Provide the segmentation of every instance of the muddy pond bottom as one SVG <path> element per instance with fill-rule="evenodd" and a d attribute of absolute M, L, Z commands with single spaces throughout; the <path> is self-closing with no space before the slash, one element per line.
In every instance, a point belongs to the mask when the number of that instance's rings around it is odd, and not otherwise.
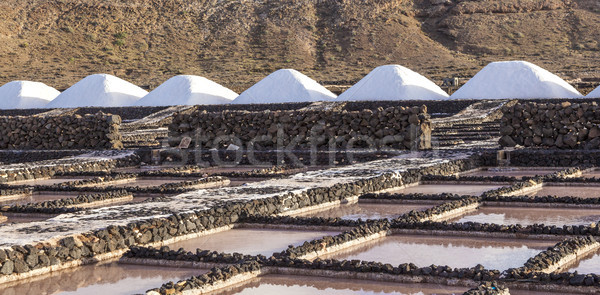
<path fill-rule="evenodd" d="M 364 220 L 369 219 L 380 219 L 387 218 L 391 219 L 396 218 L 412 210 L 416 210 L 418 211 L 427 209 L 433 207 L 433 204 L 387 204 L 371 203 L 357 202 L 359 203 L 348 204 L 344 204 L 327 210 L 306 212 L 296 216 L 310 217 L 333 218 L 340 218 L 350 220 L 356 220 L 360 219 Z"/>
<path fill-rule="evenodd" d="M 119 264 L 115 262 L 109 262 L 92 265 L 87 265 L 17 282 L 11 285 L 0 285 L 0 294 L 6 295 L 37 294 L 47 295 L 52 294 L 70 295 L 79 294 L 108 294 L 112 295 L 145 293 L 148 289 L 157 288 L 169 281 L 176 281 L 205 273 L 209 270 L 195 269 L 162 267 Z"/>
<path fill-rule="evenodd" d="M 466 172 L 461 174 L 461 176 L 481 176 L 486 177 L 501 176 L 514 177 L 518 178 L 527 177 L 541 176 L 555 172 L 560 170 L 555 168 L 539 169 L 524 169 L 513 167 L 490 167 L 484 168 L 478 170 Z"/>
<path fill-rule="evenodd" d="M 532 196 L 556 196 L 560 197 L 569 196 L 585 198 L 600 198 L 600 186 L 558 186 L 546 185 L 540 189 L 526 194 Z"/>
<path fill-rule="evenodd" d="M 556 243 L 555 241 L 520 240 L 488 238 L 438 236 L 392 235 L 343 251 L 321 258 L 330 258 L 351 260 L 355 259 L 367 261 L 374 261 L 396 265 L 404 263 L 413 263 L 420 267 L 428 266 L 432 264 L 439 265 L 446 265 L 456 268 L 469 268 L 480 264 L 489 269 L 505 270 L 509 268 L 522 266 L 526 261 L 548 247 Z"/>
<path fill-rule="evenodd" d="M 326 231 L 279 230 L 267 229 L 262 229 L 240 228 L 225 231 L 167 245 L 171 249 L 175 250 L 182 248 L 188 251 L 195 251 L 196 249 L 216 251 L 230 253 L 236 252 L 248 255 L 256 255 L 261 254 L 268 257 L 274 253 L 287 249 L 289 245 L 297 246 L 302 244 L 306 241 L 317 239 L 330 235 L 336 235 L 340 232 Z"/>
<path fill-rule="evenodd" d="M 490 190 L 496 189 L 502 187 L 502 185 L 474 185 L 452 184 L 423 184 L 419 185 L 396 190 L 390 191 L 390 193 L 411 194 L 419 193 L 424 194 L 439 194 L 446 193 L 464 195 L 474 195 L 479 196 L 484 192 Z"/>
<path fill-rule="evenodd" d="M 600 209 L 584 209 L 550 208 L 510 207 L 482 206 L 476 211 L 467 214 L 461 217 L 455 218 L 447 221 L 462 223 L 467 222 L 490 223 L 501 224 L 505 225 L 516 224 L 526 225 L 539 224 L 560 226 L 567 225 L 587 225 L 600 220 Z"/>
<path fill-rule="evenodd" d="M 291 295 L 331 295 L 338 295 L 353 294 L 357 295 L 376 294 L 388 294 L 392 295 L 411 294 L 462 294 L 469 288 L 465 287 L 458 287 L 434 284 L 406 284 L 344 279 L 325 278 L 323 277 L 302 276 L 266 275 L 266 276 L 255 278 L 240 286 L 232 288 L 223 292 L 209 294 L 222 294 L 231 295 L 235 294 L 278 295 L 282 294 Z"/>

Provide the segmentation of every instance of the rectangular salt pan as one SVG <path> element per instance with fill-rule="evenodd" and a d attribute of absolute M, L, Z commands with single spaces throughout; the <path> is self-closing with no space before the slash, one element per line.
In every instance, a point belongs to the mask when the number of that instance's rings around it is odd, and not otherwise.
<path fill-rule="evenodd" d="M 92 176 L 84 176 L 80 177 L 58 177 L 46 179 L 38 179 L 26 180 L 14 182 L 10 182 L 9 184 L 14 185 L 52 185 L 66 182 L 83 180 L 92 178 Z"/>
<path fill-rule="evenodd" d="M 393 235 L 340 252 L 325 257 L 330 258 L 350 260 L 356 259 L 366 261 L 374 261 L 396 265 L 404 263 L 413 263 L 421 267 L 432 265 L 447 265 L 457 268 L 464 268 L 473 267 L 480 264 L 489 269 L 505 270 L 509 268 L 522 266 L 527 260 L 555 243 L 554 241 L 517 240 L 464 237 L 438 236 L 432 237 L 428 236 L 398 235 Z"/>
<path fill-rule="evenodd" d="M 305 242 L 331 235 L 336 235 L 340 232 L 324 231 L 281 230 L 263 229 L 235 229 L 200 237 L 167 245 L 173 250 L 177 250 L 183 248 L 188 251 L 195 252 L 196 249 L 216 251 L 230 253 L 235 252 L 250 255 L 256 255 L 261 254 L 268 257 L 276 252 L 280 252 L 288 248 L 288 245 L 298 246 Z"/>
<path fill-rule="evenodd" d="M 296 216 L 309 217 L 336 218 L 336 217 L 344 219 L 352 220 L 363 219 L 361 220 L 374 219 L 380 219 L 387 218 L 392 219 L 414 210 L 418 211 L 425 210 L 434 206 L 433 204 L 386 204 L 368 203 L 358 202 L 360 203 L 344 204 L 327 210 L 308 212 Z"/>
<path fill-rule="evenodd" d="M 247 295 L 253 294 L 260 295 L 301 294 L 306 295 L 343 295 L 350 294 L 354 295 L 379 294 L 395 295 L 408 294 L 437 294 L 441 295 L 452 294 L 462 294 L 469 288 L 434 284 L 414 283 L 416 284 L 392 283 L 373 281 L 327 278 L 323 277 L 303 276 L 267 275 L 250 280 L 240 286 L 224 291 L 217 292 L 209 294 L 217 294 L 234 295 L 232 294 Z"/>
<path fill-rule="evenodd" d="M 152 187 L 170 183 L 177 183 L 186 181 L 190 180 L 194 180 L 194 178 L 137 178 L 137 179 L 124 182 L 119 181 L 114 183 L 109 182 L 100 185 L 122 188 L 129 187 Z"/>
<path fill-rule="evenodd" d="M 591 255 L 582 258 L 576 262 L 567 269 L 568 272 L 573 272 L 577 271 L 580 274 L 600 274 L 600 251 L 598 251 Z"/>
<path fill-rule="evenodd" d="M 176 268 L 150 266 L 119 264 L 114 262 L 88 265 L 51 273 L 51 274 L 24 280 L 8 285 L 0 285 L 0 294 L 7 295 L 32 294 L 59 294 L 64 295 L 87 294 L 109 294 L 113 295 L 145 293 L 148 289 L 157 288 L 169 281 L 176 281 L 203 274 L 209 270 L 198 269 Z"/>
<path fill-rule="evenodd" d="M 495 189 L 502 187 L 502 185 L 474 185 L 452 184 L 423 184 L 419 185 L 391 191 L 389 193 L 412 194 L 418 193 L 425 194 L 439 194 L 446 193 L 464 195 L 474 195 L 478 196 L 487 191 Z"/>
<path fill-rule="evenodd" d="M 43 192 L 38 192 L 16 199 L 4 201 L 0 201 L 0 205 L 21 205 L 29 203 L 38 203 L 48 201 L 58 200 L 62 199 L 73 198 L 79 195 L 88 194 L 94 194 L 96 193 L 84 192 L 47 192 L 41 191 Z"/>
<path fill-rule="evenodd" d="M 600 198 L 600 187 L 596 186 L 555 186 L 545 185 L 541 189 L 530 192 L 525 195 L 532 196 L 554 196 L 563 197 L 568 196 L 584 198 Z"/>
<path fill-rule="evenodd" d="M 478 170 L 466 172 L 459 175 L 464 176 L 482 176 L 486 177 L 497 176 L 503 176 L 520 178 L 524 177 L 543 176 L 560 170 L 555 168 L 541 169 L 526 169 L 511 167 L 491 167 L 489 168 L 485 168 Z"/>
<path fill-rule="evenodd" d="M 491 223 L 507 225 L 514 224 L 529 225 L 536 224 L 553 225 L 561 227 L 564 225 L 587 225 L 600 220 L 600 210 L 596 209 L 578 209 L 556 208 L 542 208 L 520 207 L 492 207 L 484 206 L 475 211 L 467 214 L 461 217 L 456 218 L 448 221 L 460 223 L 468 222 Z"/>

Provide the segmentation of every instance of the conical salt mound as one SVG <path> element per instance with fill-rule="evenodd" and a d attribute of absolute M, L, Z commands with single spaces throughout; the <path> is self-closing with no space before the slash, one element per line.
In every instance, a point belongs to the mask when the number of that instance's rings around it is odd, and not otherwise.
<path fill-rule="evenodd" d="M 388 100 L 439 100 L 448 98 L 448 94 L 433 82 L 421 75 L 407 68 L 397 65 L 385 65 L 376 68 L 353 86 L 341 94 L 336 100 L 341 101 L 360 101 L 369 100 L 373 101 Z"/>
<path fill-rule="evenodd" d="M 245 91 L 232 102 L 234 104 L 256 104 L 275 103 L 298 102 L 327 101 L 334 99 L 337 96 L 315 81 L 301 73 L 292 69 L 283 69 L 274 72 L 269 75 Z"/>
<path fill-rule="evenodd" d="M 57 97 L 60 93 L 58 90 L 39 82 L 23 81 L 12 81 L 0 87 L 0 109 L 18 109 L 39 108 L 43 108 L 52 100 Z"/>
<path fill-rule="evenodd" d="M 586 98 L 600 98 L 600 86 L 598 87 L 587 95 Z"/>
<path fill-rule="evenodd" d="M 183 105 L 199 105 L 222 104 L 228 104 L 239 95 L 235 92 L 221 85 L 203 77 L 190 75 L 179 75 L 171 78 L 142 98 L 135 103 L 136 106 L 160 106 Z"/>
<path fill-rule="evenodd" d="M 114 76 L 105 74 L 95 74 L 87 77 L 78 82 L 66 90 L 46 106 L 49 108 L 60 108 L 83 107 L 93 106 L 106 107 L 111 107 L 130 106 L 142 97 L 148 94 L 148 92 L 137 86 Z"/>
<path fill-rule="evenodd" d="M 575 88 L 557 76 L 542 68 L 529 62 L 521 61 L 508 61 L 504 62 L 494 62 L 489 64 L 485 67 L 452 95 L 451 98 L 456 99 L 524 99 L 547 98 L 581 98 L 582 96 Z"/>

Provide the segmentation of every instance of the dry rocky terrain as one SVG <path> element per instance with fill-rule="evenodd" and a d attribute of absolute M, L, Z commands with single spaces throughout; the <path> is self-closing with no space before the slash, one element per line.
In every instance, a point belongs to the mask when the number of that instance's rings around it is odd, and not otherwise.
<path fill-rule="evenodd" d="M 289 0 L 280 1 L 177 0 L 3 0 L 0 4 L 0 83 L 21 79 L 37 80 L 62 90 L 89 74 L 103 72 L 113 74 L 147 88 L 153 88 L 172 76 L 179 74 L 193 74 L 205 76 L 240 92 L 277 68 L 295 68 L 327 85 L 350 85 L 378 65 L 395 63 L 407 66 L 439 82 L 449 76 L 470 77 L 490 61 L 525 59 L 555 72 L 587 93 L 591 87 L 600 83 L 600 2 L 596 0 L 334 0 L 327 1 Z"/>

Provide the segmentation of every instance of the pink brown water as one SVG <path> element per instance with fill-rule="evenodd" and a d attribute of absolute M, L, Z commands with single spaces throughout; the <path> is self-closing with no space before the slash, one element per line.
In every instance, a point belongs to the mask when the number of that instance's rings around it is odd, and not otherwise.
<path fill-rule="evenodd" d="M 412 194 L 416 193 L 429 194 L 436 194 L 447 193 L 463 195 L 480 195 L 484 192 L 490 190 L 496 189 L 502 187 L 502 185 L 474 185 L 452 184 L 422 184 L 424 185 L 419 185 L 401 189 L 391 191 L 391 193 Z"/>
<path fill-rule="evenodd" d="M 328 278 L 322 277 L 302 276 L 266 275 L 266 276 L 255 278 L 240 286 L 227 290 L 209 294 L 221 294 L 225 295 L 240 294 L 249 295 L 253 294 L 260 295 L 311 295 L 328 294 L 326 295 L 349 294 L 359 295 L 376 294 L 391 294 L 395 295 L 406 294 L 462 294 L 469 288 L 434 284 L 409 284 L 393 283 L 372 281 Z"/>
<path fill-rule="evenodd" d="M 92 176 L 84 176 L 80 177 L 56 177 L 48 179 L 39 179 L 27 180 L 15 182 L 11 182 L 10 184 L 19 185 L 52 185 L 65 182 L 83 180 L 92 178 Z"/>
<path fill-rule="evenodd" d="M 7 295 L 36 294 L 59 294 L 63 295 L 86 294 L 107 294 L 111 295 L 145 293 L 148 289 L 157 288 L 169 281 L 176 281 L 205 273 L 208 270 L 197 269 L 175 268 L 148 266 L 119 264 L 114 262 L 88 265 L 53 273 L 49 276 L 20 281 L 15 286 L 0 285 L 0 294 Z"/>
<path fill-rule="evenodd" d="M 586 225 L 591 223 L 600 221 L 600 209 L 578 209 L 556 208 L 544 208 L 494 207 L 483 206 L 476 211 L 467 214 L 461 217 L 456 218 L 448 221 L 462 223 L 467 222 L 490 223 L 501 224 L 506 225 L 513 224 L 530 225 L 535 224 L 554 225 L 558 226 L 569 225 Z"/>
<path fill-rule="evenodd" d="M 20 205 L 30 203 L 40 203 L 40 202 L 56 200 L 76 197 L 77 195 L 88 194 L 92 194 L 94 193 L 84 192 L 37 192 L 33 194 L 25 196 L 21 198 L 12 200 L 2 201 L 1 200 L 0 205 Z"/>
<path fill-rule="evenodd" d="M 4 215 L 9 218 L 8 219 L 4 224 L 13 223 L 25 223 L 37 221 L 41 221 L 46 220 L 55 216 L 56 215 L 49 215 L 45 216 L 40 214 L 40 215 L 29 214 L 9 213 L 4 213 Z"/>
<path fill-rule="evenodd" d="M 521 178 L 525 176 L 531 177 L 536 176 L 541 176 L 555 172 L 560 170 L 556 168 L 540 169 L 521 169 L 513 167 L 497 167 L 495 168 L 486 168 L 479 170 L 469 172 L 461 173 L 461 176 L 482 176 L 486 177 L 493 176 L 504 176 Z"/>
<path fill-rule="evenodd" d="M 274 253 L 282 251 L 288 248 L 288 245 L 298 246 L 305 242 L 331 235 L 336 235 L 340 232 L 324 231 L 279 230 L 265 229 L 242 229 L 234 229 L 197 238 L 189 240 L 178 242 L 168 245 L 172 249 L 176 250 L 182 248 L 188 251 L 194 251 L 198 249 L 231 253 L 235 252 L 250 255 L 256 255 L 261 254 L 268 257 Z"/>
<path fill-rule="evenodd" d="M 596 178 L 600 178 L 600 170 L 596 169 L 597 170 L 592 170 L 588 172 L 583 173 L 582 176 L 583 177 L 588 178 L 592 178 L 592 177 Z"/>
<path fill-rule="evenodd" d="M 198 178 L 137 178 L 137 179 L 125 182 L 110 183 L 110 182 L 106 183 L 106 186 L 121 187 L 152 187 L 170 183 L 177 183 L 196 179 Z"/>
<path fill-rule="evenodd" d="M 369 219 L 380 219 L 387 218 L 391 219 L 396 218 L 412 210 L 416 210 L 421 211 L 433 207 L 433 204 L 384 204 L 366 203 L 358 202 L 360 203 L 345 204 L 323 211 L 309 212 L 297 215 L 298 216 L 311 217 L 334 218 L 338 217 L 343 219 L 356 220 L 360 218 L 364 220 Z"/>
<path fill-rule="evenodd" d="M 533 196 L 556 196 L 560 197 L 569 196 L 585 198 L 600 198 L 600 187 L 588 186 L 544 186 L 540 189 L 529 193 L 526 195 Z"/>
<path fill-rule="evenodd" d="M 600 274 L 600 251 L 598 251 L 590 257 L 591 256 L 584 257 L 579 260 L 568 268 L 567 272 L 574 272 L 576 271 L 581 274 Z"/>
<path fill-rule="evenodd" d="M 503 270 L 514 267 L 520 267 L 529 259 L 548 247 L 556 243 L 555 241 L 518 240 L 487 238 L 436 236 L 393 235 L 370 242 L 357 247 L 329 255 L 321 258 L 330 258 L 351 260 L 356 259 L 367 261 L 374 261 L 396 265 L 404 263 L 413 263 L 421 267 L 432 265 L 448 265 L 456 268 L 473 267 L 480 264 L 489 269 Z"/>

